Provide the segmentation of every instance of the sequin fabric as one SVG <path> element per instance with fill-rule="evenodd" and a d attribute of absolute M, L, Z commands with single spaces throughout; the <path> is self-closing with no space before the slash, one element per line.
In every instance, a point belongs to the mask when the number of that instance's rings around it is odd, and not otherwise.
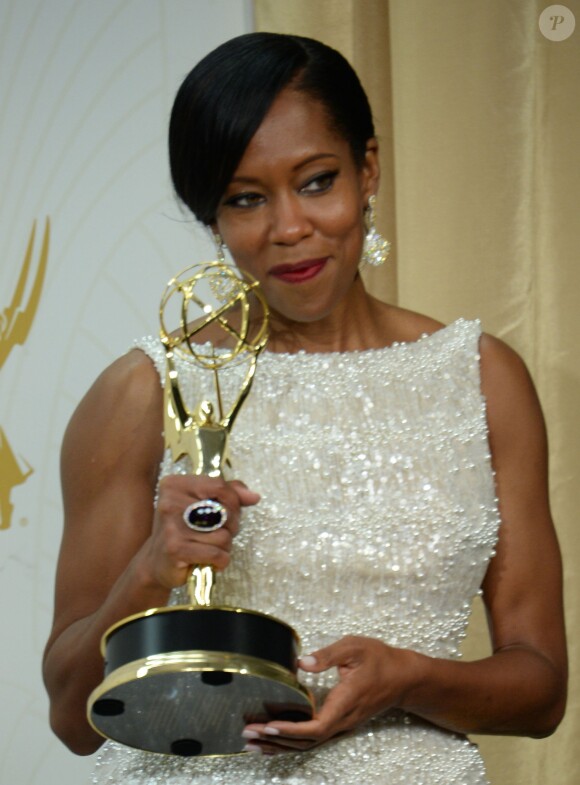
<path fill-rule="evenodd" d="M 232 430 L 231 445 L 235 474 L 263 496 L 258 506 L 245 510 L 231 564 L 216 586 L 216 600 L 271 613 L 291 624 L 300 633 L 305 654 L 349 634 L 371 636 L 436 657 L 458 659 L 472 601 L 480 586 L 496 541 L 499 518 L 489 451 L 485 404 L 479 388 L 479 323 L 461 320 L 413 343 L 344 354 L 262 354 L 253 388 Z M 396 710 L 375 718 L 349 735 L 310 752 L 272 756 L 247 755 L 218 759 L 185 759 L 140 752 L 107 742 L 98 759 L 93 782 L 99 785 L 361 785 L 486 785 L 486 775 L 477 747 L 465 738 Z M 190 405 L 211 391 L 211 375 L 184 358 L 178 367 Z M 147 338 L 136 344 L 153 359 L 163 379 L 165 357 L 157 339 Z M 335 681 L 334 672 L 304 678 L 320 701 Z M 234 368 L 221 374 L 224 397 L 234 397 L 243 370 Z M 159 476 L 188 470 L 184 460 L 175 465 L 166 454 Z M 177 590 L 172 602 L 181 601 Z"/>

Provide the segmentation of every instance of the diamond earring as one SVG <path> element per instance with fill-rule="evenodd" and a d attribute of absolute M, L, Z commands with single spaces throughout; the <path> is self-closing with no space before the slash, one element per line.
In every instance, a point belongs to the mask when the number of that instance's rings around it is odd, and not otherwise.
<path fill-rule="evenodd" d="M 219 263 L 224 264 L 226 263 L 225 255 L 224 251 L 225 247 L 224 241 L 218 231 L 212 231 L 212 238 L 216 248 L 216 259 Z"/>
<path fill-rule="evenodd" d="M 384 238 L 378 231 L 375 224 L 376 218 L 376 199 L 375 195 L 371 195 L 364 213 L 366 230 L 361 261 L 362 264 L 369 264 L 373 266 L 380 266 L 385 262 L 390 252 L 391 247 L 391 243 Z"/>

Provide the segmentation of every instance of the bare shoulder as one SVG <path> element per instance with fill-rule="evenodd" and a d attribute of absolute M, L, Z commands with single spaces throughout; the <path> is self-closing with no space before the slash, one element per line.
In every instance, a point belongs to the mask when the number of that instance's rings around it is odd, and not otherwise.
<path fill-rule="evenodd" d="M 539 404 L 532 378 L 524 361 L 517 352 L 501 340 L 483 332 L 480 345 L 482 388 L 489 407 L 499 410 L 515 409 L 526 402 L 539 408 Z"/>
<path fill-rule="evenodd" d="M 139 349 L 133 349 L 116 360 L 103 371 L 89 390 L 84 400 L 90 400 L 93 396 L 112 395 L 116 397 L 131 397 L 133 403 L 137 403 L 144 395 L 148 396 L 152 391 L 161 387 L 158 374 L 152 362 L 146 354 Z"/>
<path fill-rule="evenodd" d="M 483 383 L 489 387 L 507 381 L 512 377 L 514 382 L 519 381 L 531 384 L 531 378 L 524 362 L 518 353 L 502 340 L 487 333 L 482 333 L 480 348 Z"/>
<path fill-rule="evenodd" d="M 118 464 L 122 455 L 125 459 L 129 456 L 139 464 L 142 460 L 155 466 L 162 454 L 161 434 L 162 430 L 162 390 L 158 373 L 150 359 L 141 350 L 133 350 L 111 364 L 96 380 L 79 404 L 70 421 L 64 437 L 62 452 L 63 468 L 68 468 L 74 473 L 75 467 L 87 466 L 87 463 L 103 468 L 113 463 Z"/>
<path fill-rule="evenodd" d="M 484 333 L 480 344 L 482 392 L 486 400 L 486 404 L 491 448 L 496 470 L 500 470 L 503 460 L 508 461 L 510 456 L 518 455 L 521 461 L 533 462 L 544 469 L 547 458 L 547 440 L 544 419 L 539 399 L 531 376 L 525 363 L 518 353 L 501 340 Z"/>

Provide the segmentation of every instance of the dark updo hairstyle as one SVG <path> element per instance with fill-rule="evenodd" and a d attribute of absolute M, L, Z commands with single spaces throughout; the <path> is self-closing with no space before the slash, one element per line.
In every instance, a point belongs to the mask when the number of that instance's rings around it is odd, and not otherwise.
<path fill-rule="evenodd" d="M 177 94 L 172 110 L 169 131 L 169 151 L 171 174 L 176 193 L 202 223 L 208 225 L 214 221 L 218 205 L 249 143 L 279 93 L 289 85 L 323 103 L 332 128 L 349 143 L 356 165 L 362 166 L 368 140 L 374 136 L 374 127 L 368 99 L 354 70 L 339 52 L 313 39 L 272 33 L 250 33 L 227 41 L 203 58 L 186 77 Z"/>

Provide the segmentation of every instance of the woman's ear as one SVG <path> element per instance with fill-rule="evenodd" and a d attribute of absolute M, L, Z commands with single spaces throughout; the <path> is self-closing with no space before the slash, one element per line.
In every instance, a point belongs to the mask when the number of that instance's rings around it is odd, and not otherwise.
<path fill-rule="evenodd" d="M 361 168 L 361 184 L 363 200 L 366 205 L 370 196 L 377 193 L 380 179 L 379 152 L 378 140 L 373 137 L 367 141 L 364 161 Z"/>

